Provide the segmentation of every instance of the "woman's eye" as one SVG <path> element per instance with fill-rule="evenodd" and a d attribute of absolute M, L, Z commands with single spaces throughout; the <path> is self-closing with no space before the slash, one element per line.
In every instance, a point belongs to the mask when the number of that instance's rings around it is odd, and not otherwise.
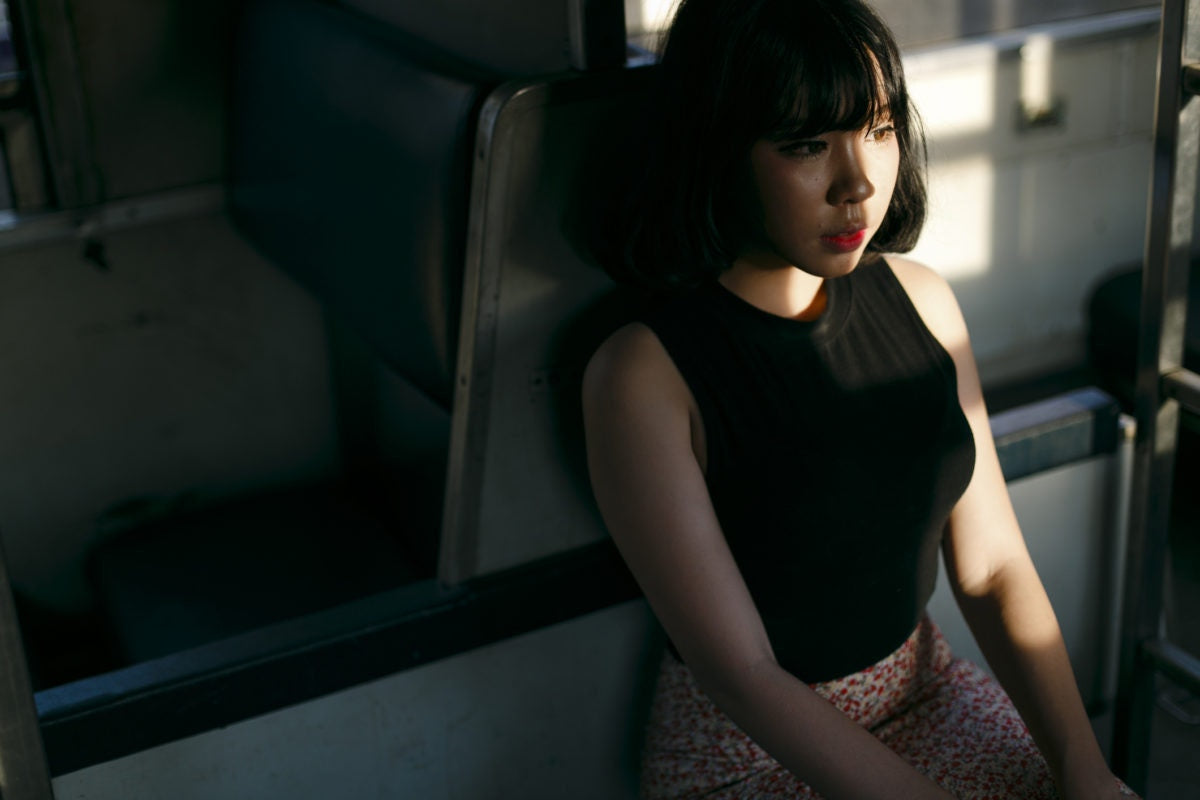
<path fill-rule="evenodd" d="M 888 124 L 873 128 L 868 134 L 868 140 L 874 143 L 885 143 L 895 136 L 895 126 Z"/>
<path fill-rule="evenodd" d="M 786 155 L 799 158 L 812 158 L 818 156 L 826 149 L 827 145 L 824 141 L 818 140 L 807 140 L 789 143 L 780 150 Z"/>

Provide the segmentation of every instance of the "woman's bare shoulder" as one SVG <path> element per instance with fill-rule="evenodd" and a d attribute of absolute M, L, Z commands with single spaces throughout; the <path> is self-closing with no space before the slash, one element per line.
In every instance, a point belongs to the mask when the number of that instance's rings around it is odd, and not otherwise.
<path fill-rule="evenodd" d="M 924 264 L 907 258 L 889 255 L 886 260 L 928 328 L 948 348 L 966 338 L 965 324 L 952 288 L 943 276 Z"/>
<path fill-rule="evenodd" d="M 586 409 L 589 400 L 630 401 L 640 404 L 648 402 L 655 405 L 686 398 L 683 380 L 661 341 L 651 328 L 641 322 L 632 322 L 618 329 L 601 344 L 591 358 L 584 372 L 583 391 Z"/>
<path fill-rule="evenodd" d="M 911 297 L 915 294 L 928 300 L 928 296 L 951 291 L 948 282 L 938 273 L 923 263 L 904 257 L 893 255 L 887 255 L 886 261 Z"/>
<path fill-rule="evenodd" d="M 642 322 L 630 322 L 617 329 L 604 340 L 594 353 L 588 365 L 589 370 L 594 369 L 619 372 L 652 366 L 657 360 L 659 355 L 666 356 L 665 349 L 652 329 Z"/>

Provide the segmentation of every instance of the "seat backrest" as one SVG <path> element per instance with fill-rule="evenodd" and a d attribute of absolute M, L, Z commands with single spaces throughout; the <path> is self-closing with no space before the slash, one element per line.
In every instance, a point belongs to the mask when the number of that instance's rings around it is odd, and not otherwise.
<path fill-rule="evenodd" d="M 484 96 L 506 76 L 468 65 L 407 34 L 352 11 L 313 0 L 257 0 L 247 3 L 239 29 L 231 122 L 231 212 L 241 231 L 269 258 L 306 285 L 353 329 L 391 368 L 446 409 L 451 402 L 475 116 Z"/>
<path fill-rule="evenodd" d="M 506 83 L 491 94 L 481 112 L 464 284 L 463 322 L 450 444 L 439 575 L 450 583 L 510 567 L 605 538 L 584 473 L 579 398 L 582 369 L 597 345 L 633 307 L 597 264 L 587 232 L 602 215 L 608 190 L 602 184 L 629 168 L 619 145 L 637 130 L 653 66 Z"/>

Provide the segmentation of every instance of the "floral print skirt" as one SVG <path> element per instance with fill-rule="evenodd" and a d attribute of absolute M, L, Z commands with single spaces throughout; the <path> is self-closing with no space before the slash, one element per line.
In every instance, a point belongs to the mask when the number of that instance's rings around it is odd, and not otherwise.
<path fill-rule="evenodd" d="M 902 646 L 888 657 L 858 673 L 811 686 L 815 691 L 960 800 L 1051 800 L 1058 795 L 1047 765 L 1007 695 L 994 680 L 972 662 L 955 658 L 937 626 L 926 616 Z M 699 690 L 689 669 L 668 653 L 664 654 L 646 736 L 641 787 L 644 800 L 680 800 L 691 797 L 712 800 L 809 800 L 821 797 L 762 750 Z"/>

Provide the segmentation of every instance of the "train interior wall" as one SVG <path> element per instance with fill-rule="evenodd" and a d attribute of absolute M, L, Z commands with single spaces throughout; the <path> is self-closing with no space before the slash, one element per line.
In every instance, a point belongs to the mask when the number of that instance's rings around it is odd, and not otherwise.
<path fill-rule="evenodd" d="M 17 587 L 39 604 L 70 611 L 87 602 L 76 558 L 97 536 L 97 520 L 141 498 L 150 507 L 186 493 L 224 495 L 334 473 L 340 468 L 327 320 L 313 299 L 243 242 L 219 209 L 210 214 L 2 253 L 0 367 L 6 377 L 0 439 L 11 465 L 0 485 L 0 527 Z M 1156 33 L 1144 24 L 1125 34 L 1067 43 L 1053 52 L 1053 93 L 1067 99 L 1064 125 L 1020 134 L 1012 123 L 1021 82 L 1017 51 L 974 41 L 914 48 L 906 58 L 911 82 L 930 140 L 931 223 L 914 254 L 950 278 L 967 318 L 985 385 L 1005 384 L 1084 363 L 1084 309 L 1089 291 L 1101 276 L 1139 261 L 1144 228 Z M 139 126 L 106 109 L 92 121 L 99 137 L 129 140 L 100 165 L 110 187 L 167 190 L 182 180 L 221 181 L 222 141 L 207 134 L 200 143 L 172 137 L 163 92 L 147 91 L 127 104 L 149 120 Z M 170 48 L 118 42 L 95 56 L 115 75 L 141 71 L 169 82 Z M 143 178 L 142 141 L 175 149 L 162 160 L 189 163 L 152 185 Z M 115 24 L 91 18 L 97 51 Z M 129 27 L 146 39 L 159 30 L 153 18 Z M 135 92 L 114 76 L 106 98 Z M 390 430 L 404 427 L 392 414 Z"/>
<path fill-rule="evenodd" d="M 189 503 L 204 504 L 269 488 L 331 479 L 345 472 L 345 429 L 339 371 L 347 361 L 367 365 L 380 413 L 371 420 L 384 462 L 403 462 L 415 401 L 312 297 L 244 241 L 219 205 L 153 224 L 87 228 L 54 242 L 0 246 L 0 446 L 8 464 L 0 478 L 0 532 L 21 601 L 51 616 L 86 615 L 92 602 L 82 559 L 108 533 Z M 1020 130 L 1016 112 L 1029 71 L 1019 54 L 1027 29 L 983 35 L 1024 22 L 1021 3 L 996 4 L 1012 17 L 981 21 L 958 4 L 929 2 L 913 15 L 904 3 L 880 2 L 905 42 L 910 83 L 930 139 L 931 223 L 915 254 L 951 280 L 967 318 L 985 386 L 998 387 L 1085 366 L 1084 311 L 1090 289 L 1106 274 L 1140 262 L 1145 221 L 1156 32 L 1142 15 L 1103 33 L 1079 32 L 1072 22 L 1039 27 L 1055 43 L 1040 69 L 1064 111 L 1060 124 Z M 428 797 L 561 796 L 630 797 L 630 771 L 611 772 L 614 758 L 632 769 L 627 739 L 654 648 L 653 626 L 635 602 L 214 732 L 55 778 L 61 797 L 266 796 L 322 786 L 339 795 L 373 767 L 399 764 L 406 780 Z M 83 64 L 74 86 L 94 141 L 86 160 L 106 199 L 136 198 L 224 182 L 228 42 L 236 4 L 165 3 L 151 16 L 115 0 L 83 9 L 73 23 Z M 1012 486 L 1033 549 L 1047 547 L 1046 564 L 1060 565 L 1071 553 L 1062 526 L 1085 540 L 1120 484 L 1118 460 L 1110 458 L 1085 469 Z M 1068 618 L 1094 589 L 1056 566 L 1048 570 L 1051 595 L 1067 596 Z M 1079 620 L 1081 659 L 1094 656 L 1109 616 Z M 1111 676 L 1102 658 L 1084 669 L 1095 700 L 1106 699 Z M 300 745 L 325 755 L 299 771 L 284 758 Z M 1054 499 L 1067 483 L 1081 513 L 1063 517 Z M 545 750 L 543 781 L 514 766 Z M 579 706 L 605 710 L 603 719 L 578 719 Z M 360 796 L 389 796 L 385 786 L 360 785 Z M 62 136 L 55 153 L 71 153 L 71 142 Z"/>

